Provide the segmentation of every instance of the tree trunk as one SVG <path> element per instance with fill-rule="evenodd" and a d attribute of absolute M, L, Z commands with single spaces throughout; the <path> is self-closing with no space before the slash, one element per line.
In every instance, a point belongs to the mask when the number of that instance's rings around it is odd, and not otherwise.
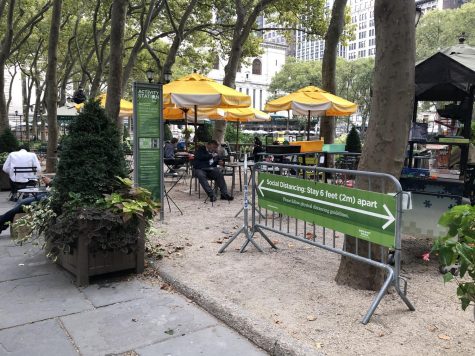
<path fill-rule="evenodd" d="M 61 21 L 61 14 L 62 0 L 54 0 L 51 22 L 48 49 L 48 59 L 46 77 L 47 88 L 46 91 L 46 97 L 48 116 L 48 144 L 47 149 L 46 172 L 51 173 L 56 172 L 58 138 L 57 117 L 57 104 L 58 100 L 57 77 L 57 51 L 59 39 L 59 32 Z"/>
<path fill-rule="evenodd" d="M 228 62 L 225 67 L 225 75 L 223 79 L 223 84 L 235 89 L 235 83 L 236 75 L 243 51 L 243 47 L 248 38 L 259 14 L 264 11 L 268 5 L 276 2 L 276 0 L 260 0 L 251 11 L 239 0 L 235 0 L 236 12 L 236 23 L 234 27 L 234 30 Z M 217 140 L 220 143 L 224 142 L 224 138 L 226 126 L 226 120 L 217 120 L 215 124 L 213 135 L 213 139 Z M 246 20 L 245 17 L 248 13 L 249 15 Z"/>
<path fill-rule="evenodd" d="M 11 79 L 8 90 L 9 96 L 7 101 L 6 102 L 6 110 L 8 114 L 12 98 L 12 94 L 13 88 L 14 80 L 17 74 L 17 67 L 16 62 L 13 67 L 14 69 L 13 73 L 10 73 L 11 77 Z"/>
<path fill-rule="evenodd" d="M 395 1 L 391 0 L 375 0 L 375 6 L 376 52 L 373 82 L 373 95 L 371 115 L 366 139 L 358 169 L 362 170 L 389 173 L 398 178 L 403 166 L 414 101 L 415 87 L 414 77 L 415 67 L 415 28 L 414 24 L 415 4 L 412 0 Z M 336 280 L 339 284 L 349 285 L 355 288 L 378 289 L 384 279 L 384 272 L 347 258 L 342 257 Z M 347 236 L 347 246 L 349 251 L 355 251 L 355 238 Z M 367 243 L 359 240 L 359 251 L 365 254 L 368 250 Z M 381 248 L 376 248 L 372 257 L 376 260 L 381 258 Z M 357 184 L 365 184 L 361 181 Z"/>
<path fill-rule="evenodd" d="M 119 129 L 120 120 L 119 119 L 121 93 L 122 73 L 123 50 L 124 44 L 124 35 L 126 15 L 128 0 L 114 0 L 112 5 L 111 22 L 110 56 L 109 72 L 107 93 L 106 106 L 106 111 L 109 119 L 117 123 Z"/>
<path fill-rule="evenodd" d="M 34 81 L 35 87 L 35 105 L 34 118 L 33 127 L 34 135 L 36 136 L 36 140 L 41 139 L 42 143 L 43 142 L 45 141 L 44 126 L 41 125 L 42 121 L 43 122 L 41 113 L 42 111 L 41 105 L 42 101 L 41 98 L 43 90 L 43 85 L 41 85 L 39 79 L 35 77 Z M 40 137 L 38 137 L 38 119 L 40 119 Z"/>
<path fill-rule="evenodd" d="M 13 17 L 15 4 L 16 0 L 11 0 L 8 2 L 8 10 L 6 18 L 6 24 L 4 29 L 2 29 L 3 37 L 0 37 L 0 134 L 9 126 L 8 114 L 5 95 L 4 88 L 5 90 L 5 71 L 6 61 L 10 53 L 13 37 Z"/>
<path fill-rule="evenodd" d="M 333 5 L 331 19 L 325 38 L 325 47 L 322 65 L 322 81 L 323 89 L 333 94 L 336 94 L 336 61 L 338 53 L 338 44 L 343 30 L 345 17 L 345 9 L 347 0 L 335 0 Z M 336 117 L 323 117 L 320 123 L 320 137 L 323 137 L 325 143 L 329 144 L 334 143 L 336 123 Z"/>
<path fill-rule="evenodd" d="M 6 99 L 4 91 L 5 83 L 5 76 L 4 74 L 5 62 L 0 61 L 0 133 L 4 133 L 3 132 L 8 126 L 9 128 L 8 112 L 7 110 Z"/>
<path fill-rule="evenodd" d="M 172 67 L 175 62 L 177 54 L 181 44 L 184 39 L 184 32 L 186 23 L 188 19 L 192 13 L 198 2 L 198 0 L 190 0 L 182 16 L 178 27 L 175 33 L 175 36 L 168 52 L 168 54 L 163 66 L 162 73 L 161 71 L 160 78 L 161 82 L 164 82 L 164 73 L 171 70 Z"/>

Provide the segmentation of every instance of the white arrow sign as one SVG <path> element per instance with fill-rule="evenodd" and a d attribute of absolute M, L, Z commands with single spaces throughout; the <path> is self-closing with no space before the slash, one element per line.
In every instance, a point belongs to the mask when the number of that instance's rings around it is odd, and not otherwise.
<path fill-rule="evenodd" d="M 384 208 L 387 214 L 382 214 L 368 211 L 360 209 L 326 201 L 308 197 L 283 191 L 278 190 L 266 187 L 262 187 L 264 180 L 262 180 L 258 187 L 259 192 L 263 197 L 264 195 L 263 189 L 264 190 L 288 196 L 313 202 L 354 212 L 369 216 L 380 218 L 386 220 L 386 221 L 382 227 L 383 231 L 396 220 L 394 216 L 386 205 L 387 204 L 383 204 L 383 208 Z"/>

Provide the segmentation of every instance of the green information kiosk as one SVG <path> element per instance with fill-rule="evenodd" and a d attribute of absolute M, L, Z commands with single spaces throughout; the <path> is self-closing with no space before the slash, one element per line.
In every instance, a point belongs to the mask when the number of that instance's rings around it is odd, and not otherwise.
<path fill-rule="evenodd" d="M 163 143 L 162 94 L 162 85 L 150 83 L 134 83 L 133 90 L 133 103 L 134 159 L 134 184 L 150 190 L 154 199 L 163 202 L 163 156 L 162 151 Z M 161 209 L 160 217 L 163 221 L 163 209 Z"/>

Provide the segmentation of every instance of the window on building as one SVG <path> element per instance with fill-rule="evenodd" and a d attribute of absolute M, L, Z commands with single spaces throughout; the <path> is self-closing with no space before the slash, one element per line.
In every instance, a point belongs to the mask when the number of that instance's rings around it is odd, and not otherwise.
<path fill-rule="evenodd" d="M 256 59 L 253 60 L 252 65 L 252 74 L 261 75 L 262 73 L 262 64 L 260 60 L 256 58 Z"/>
<path fill-rule="evenodd" d="M 369 35 L 370 37 L 374 37 L 375 35 L 375 29 L 373 28 L 369 30 Z"/>
<path fill-rule="evenodd" d="M 359 47 L 360 49 L 365 47 L 365 42 L 367 41 L 360 41 L 358 45 L 358 49 Z"/>
<path fill-rule="evenodd" d="M 253 89 L 253 103 L 252 105 L 255 109 L 256 105 L 256 89 Z"/>
<path fill-rule="evenodd" d="M 263 102 L 263 91 L 261 88 L 259 95 L 259 110 L 262 110 Z"/>

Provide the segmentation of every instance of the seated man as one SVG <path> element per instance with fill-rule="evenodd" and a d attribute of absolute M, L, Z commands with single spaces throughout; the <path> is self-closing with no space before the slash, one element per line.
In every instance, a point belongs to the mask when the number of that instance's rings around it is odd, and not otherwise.
<path fill-rule="evenodd" d="M 170 169 L 169 173 L 175 173 L 175 170 L 178 169 L 183 166 L 186 162 L 184 158 L 177 158 L 175 157 L 175 153 L 176 147 L 178 140 L 177 138 L 172 138 L 171 141 L 166 143 L 164 147 L 164 161 L 167 166 L 171 168 Z"/>
<path fill-rule="evenodd" d="M 8 223 L 12 223 L 16 214 L 25 212 L 23 210 L 23 206 L 30 205 L 36 201 L 40 201 L 46 198 L 49 192 L 45 191 L 37 194 L 35 196 L 23 199 L 17 202 L 17 204 L 11 209 L 2 215 L 0 215 L 0 233 L 5 230 L 9 227 Z M 45 185 L 48 186 L 51 184 L 51 179 L 47 177 L 41 177 Z"/>
<path fill-rule="evenodd" d="M 30 179 L 36 174 L 32 172 L 19 173 L 15 173 L 15 167 L 30 167 L 35 170 L 38 175 L 41 171 L 41 166 L 39 161 L 35 153 L 28 152 L 27 146 L 21 146 L 19 151 L 15 151 L 10 153 L 7 158 L 3 166 L 3 171 L 9 175 L 11 183 L 12 191 L 12 198 L 16 199 L 15 198 L 17 190 L 23 188 L 30 183 Z"/>
<path fill-rule="evenodd" d="M 226 182 L 220 168 L 217 167 L 218 163 L 218 157 L 217 153 L 218 145 L 217 141 L 211 140 L 204 146 L 199 146 L 195 153 L 194 163 L 195 175 L 199 179 L 200 184 L 208 195 L 211 202 L 218 200 L 208 182 L 208 179 L 215 180 L 218 187 L 219 187 L 221 194 L 221 199 L 225 200 L 232 201 L 233 197 L 228 194 Z"/>

